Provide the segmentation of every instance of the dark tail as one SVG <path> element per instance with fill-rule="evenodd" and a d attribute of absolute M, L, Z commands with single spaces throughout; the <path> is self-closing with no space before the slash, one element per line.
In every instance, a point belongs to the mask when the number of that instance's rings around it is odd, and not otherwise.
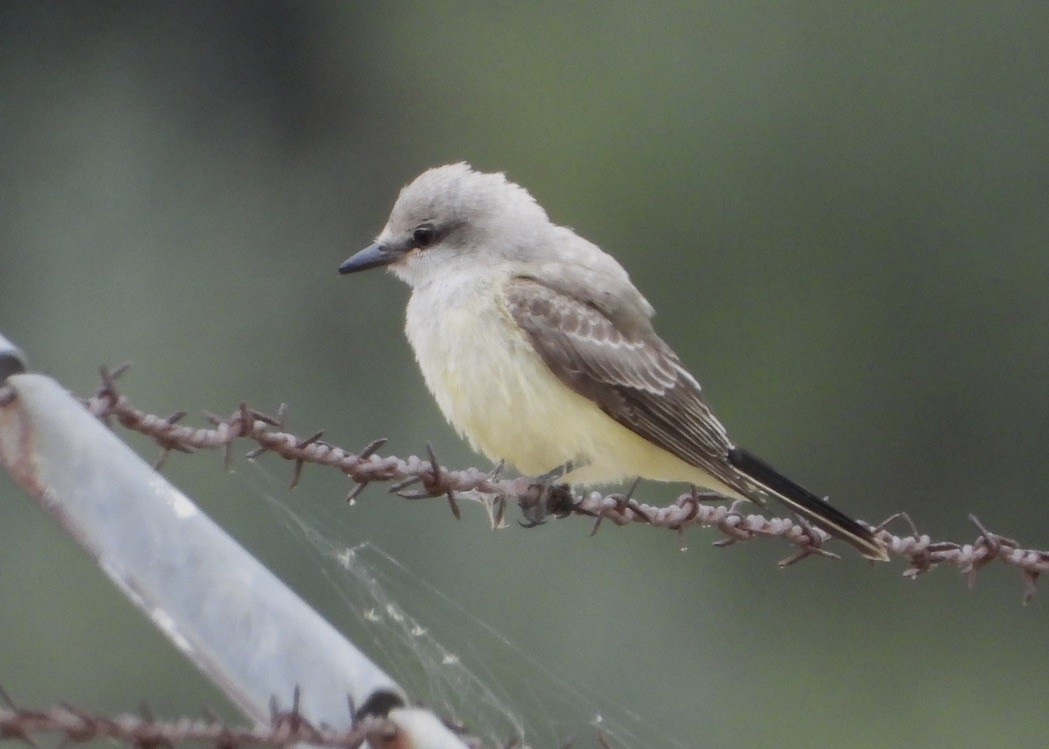
<path fill-rule="evenodd" d="M 872 531 L 846 515 L 823 499 L 781 474 L 771 466 L 744 449 L 734 448 L 728 452 L 728 460 L 735 469 L 748 478 L 816 526 L 854 546 L 867 558 L 877 561 L 888 561 L 889 557 L 884 547 L 875 537 Z"/>

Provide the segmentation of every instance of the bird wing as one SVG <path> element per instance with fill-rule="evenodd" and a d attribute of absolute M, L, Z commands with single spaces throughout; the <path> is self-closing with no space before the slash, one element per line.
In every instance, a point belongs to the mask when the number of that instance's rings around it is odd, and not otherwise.
<path fill-rule="evenodd" d="M 693 466 L 698 467 L 759 503 L 766 492 L 824 530 L 849 542 L 870 559 L 884 561 L 889 556 L 871 528 L 865 527 L 747 451 L 732 445 L 725 430 L 704 400 L 699 383 L 682 367 L 677 356 L 655 333 L 646 315 L 630 311 L 643 309 L 636 302 L 643 299 L 630 284 L 620 290 L 626 295 L 626 304 L 619 305 L 612 301 L 623 296 L 616 294 L 590 299 L 586 274 L 568 269 L 551 283 L 529 276 L 514 277 L 505 287 L 506 308 L 514 321 L 528 334 L 536 350 L 553 373 L 571 389 L 593 401 L 614 420 Z"/>
<path fill-rule="evenodd" d="M 629 320 L 614 322 L 606 299 L 590 299 L 585 276 L 577 282 L 563 274 L 550 284 L 533 276 L 514 276 L 504 287 L 506 309 L 516 324 L 529 335 L 531 342 L 547 366 L 568 387 L 591 400 L 617 422 L 692 465 L 701 468 L 728 485 L 742 488 L 738 474 L 728 465 L 727 454 L 733 447 L 724 429 L 703 398 L 700 385 L 681 365 L 678 357 L 654 331 L 646 315 L 631 314 Z"/>

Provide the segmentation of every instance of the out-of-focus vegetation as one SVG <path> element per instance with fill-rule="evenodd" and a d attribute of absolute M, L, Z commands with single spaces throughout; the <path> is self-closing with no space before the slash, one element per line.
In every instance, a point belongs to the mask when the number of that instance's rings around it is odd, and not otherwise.
<path fill-rule="evenodd" d="M 427 166 L 462 159 L 525 184 L 554 217 L 618 256 L 659 311 L 658 327 L 700 379 L 735 438 L 860 517 L 875 521 L 903 509 L 936 538 L 972 539 L 968 513 L 1041 549 L 1049 543 L 1049 7 L 1041 4 L 623 3 L 568 5 L 268 2 L 200 4 L 3 3 L 0 9 L 0 330 L 71 389 L 89 392 L 99 363 L 135 362 L 124 387 L 137 403 L 162 413 L 184 408 L 231 412 L 242 399 L 267 410 L 288 401 L 292 428 L 353 447 L 389 435 L 389 450 L 406 455 L 432 439 L 447 465 L 482 464 L 440 420 L 400 332 L 406 288 L 379 274 L 340 279 L 334 268 L 380 229 L 399 187 Z M 347 543 L 375 543 L 546 666 L 570 673 L 607 703 L 639 713 L 659 734 L 692 746 L 1039 746 L 1048 739 L 1044 697 L 1049 691 L 1047 592 L 1023 609 L 1018 575 L 992 569 L 971 592 L 949 569 L 906 583 L 896 565 L 871 568 L 841 546 L 844 562 L 811 561 L 782 572 L 773 563 L 789 549 L 766 543 L 713 551 L 709 534 L 689 533 L 687 554 L 668 533 L 606 527 L 592 540 L 581 522 L 489 533 L 478 509 L 457 524 L 441 503 L 405 505 L 372 487 L 353 510 L 343 506 L 344 481 L 309 470 L 295 493 L 270 490 Z M 159 714 L 191 713 L 220 699 L 5 478 L 0 479 L 0 683 L 25 704 L 69 700 L 103 712 L 132 709 L 146 698 Z M 224 475 L 219 456 L 173 457 L 166 472 L 335 622 L 353 618 L 302 542 L 269 511 L 258 487 L 289 469 L 266 459 Z M 573 697 L 554 683 L 533 685 L 551 710 Z M 578 726 L 545 725 L 541 706 L 523 717 L 551 733 L 586 735 Z M 645 497 L 668 498 L 673 491 L 646 485 Z M 514 685 L 505 701 L 527 702 Z"/>

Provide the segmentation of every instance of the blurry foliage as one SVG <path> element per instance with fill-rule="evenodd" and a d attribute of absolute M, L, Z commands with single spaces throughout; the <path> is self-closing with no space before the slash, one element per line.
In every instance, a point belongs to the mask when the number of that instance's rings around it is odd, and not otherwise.
<path fill-rule="evenodd" d="M 436 414 L 399 332 L 406 290 L 389 277 L 338 278 L 334 267 L 378 232 L 400 185 L 429 165 L 460 159 L 507 174 L 531 189 L 550 214 L 617 255 L 659 311 L 657 325 L 699 377 L 735 437 L 866 520 L 904 509 L 937 537 L 969 536 L 968 513 L 1037 547 L 1049 540 L 1049 345 L 1049 7 L 1040 4 L 630 3 L 3 3 L 0 7 L 0 297 L 2 329 L 39 367 L 82 393 L 94 387 L 97 364 L 135 361 L 124 387 L 150 410 L 207 409 L 227 413 L 243 399 L 264 410 L 289 401 L 295 430 L 321 429 L 349 446 L 387 435 L 398 454 L 435 442 L 449 466 L 478 463 Z M 351 512 L 339 505 L 346 486 L 310 474 L 289 501 L 329 513 L 349 539 L 371 539 L 530 651 L 608 689 L 607 696 L 694 746 L 885 746 L 884 730 L 943 745 L 1043 743 L 1049 731 L 1040 716 L 1049 682 L 1045 596 L 1021 610 L 1011 577 L 967 592 L 952 575 L 933 575 L 905 588 L 887 565 L 871 570 L 854 560 L 776 572 L 777 550 L 712 551 L 700 533 L 683 556 L 659 534 L 607 529 L 590 541 L 575 528 L 487 533 L 479 517 L 456 524 L 440 509 L 394 505 L 373 491 Z M 0 682 L 28 704 L 67 698 L 94 708 L 129 709 L 146 697 L 162 712 L 190 711 L 215 697 L 196 676 L 4 479 L 0 548 Z M 323 610 L 327 590 L 247 483 L 205 459 L 175 460 L 168 473 Z M 630 583 L 644 590 L 644 606 L 621 596 Z"/>

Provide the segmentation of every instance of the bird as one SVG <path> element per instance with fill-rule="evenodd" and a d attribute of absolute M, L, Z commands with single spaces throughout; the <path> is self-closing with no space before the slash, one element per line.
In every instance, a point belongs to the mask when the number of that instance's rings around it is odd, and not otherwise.
<path fill-rule="evenodd" d="M 867 558 L 885 562 L 888 553 L 873 531 L 732 441 L 708 404 L 700 385 L 652 325 L 654 310 L 615 258 L 565 226 L 555 224 L 530 193 L 501 173 L 485 173 L 463 162 L 429 168 L 401 189 L 385 225 L 374 241 L 338 267 L 340 275 L 384 267 L 410 286 L 404 329 L 428 388 L 446 419 L 476 450 L 496 462 L 506 462 L 526 476 L 573 485 L 609 484 L 633 478 L 687 483 L 735 500 L 749 500 L 763 505 L 770 496 L 812 524 L 852 545 Z"/>

